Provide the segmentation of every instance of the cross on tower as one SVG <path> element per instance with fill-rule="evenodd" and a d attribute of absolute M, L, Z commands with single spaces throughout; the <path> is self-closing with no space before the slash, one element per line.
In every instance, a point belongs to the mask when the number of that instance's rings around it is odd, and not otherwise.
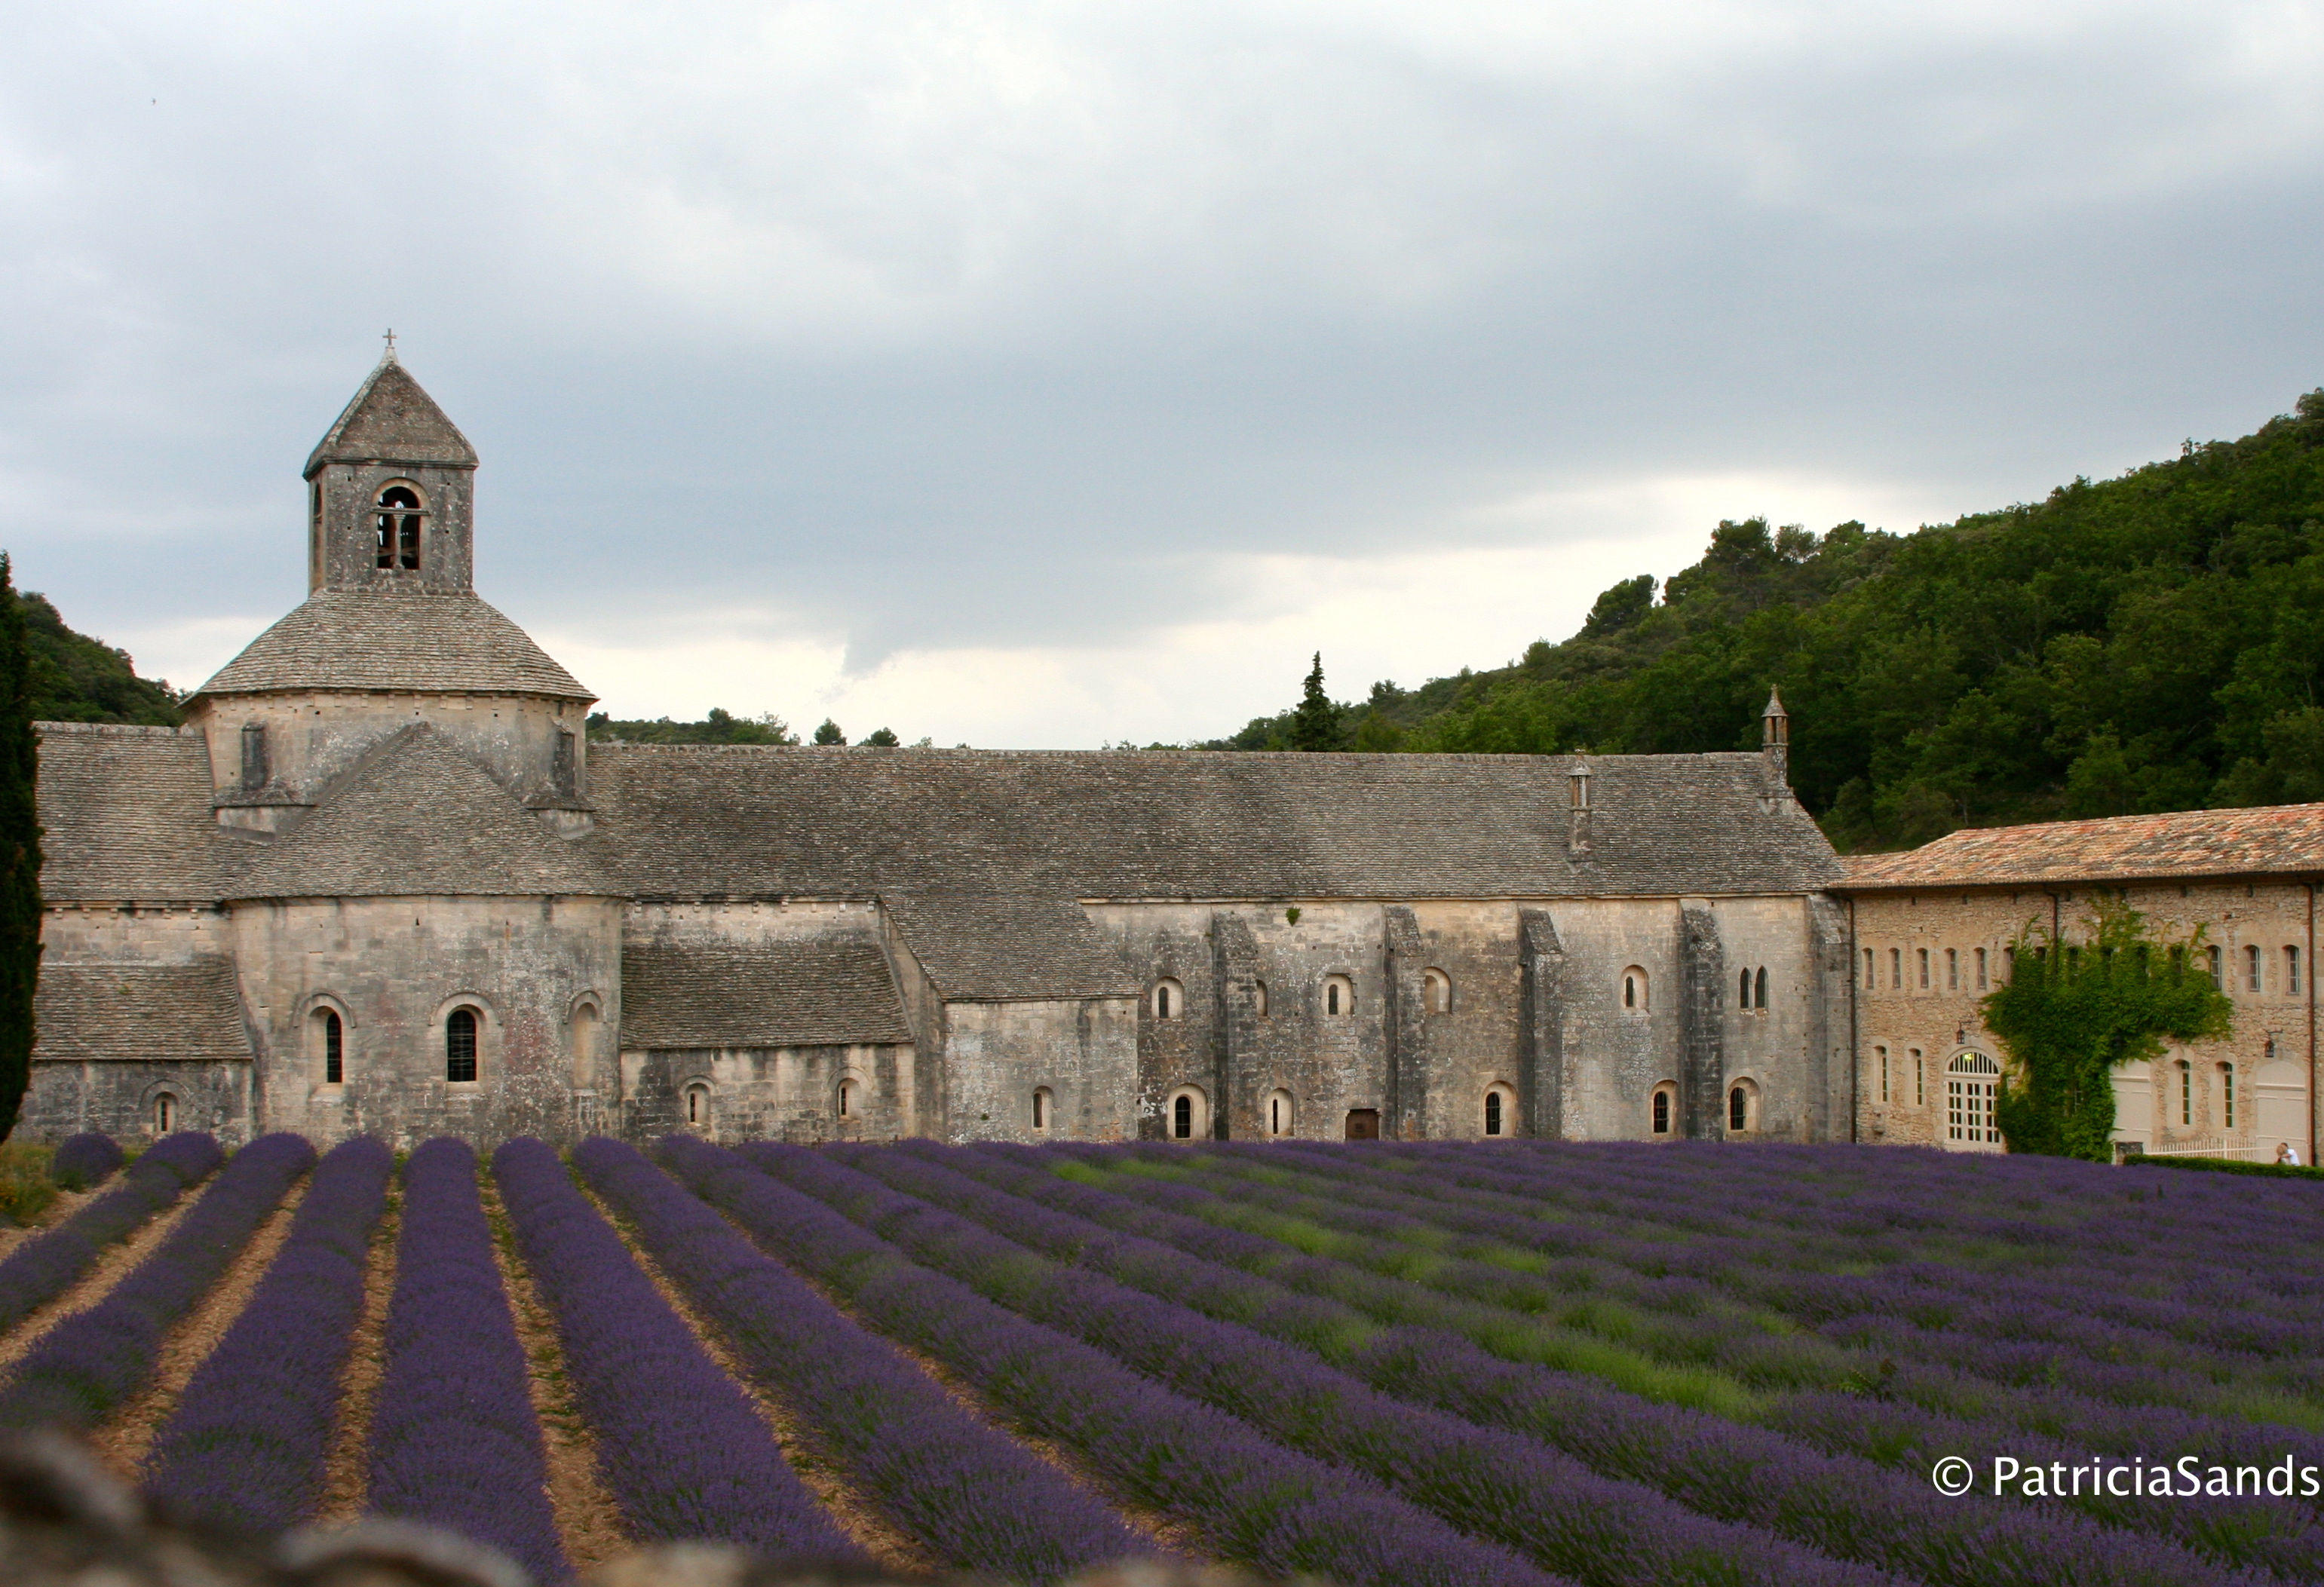
<path fill-rule="evenodd" d="M 395 334 L 391 328 L 386 330 L 384 337 L 385 346 L 384 359 L 391 362 L 395 361 Z"/>

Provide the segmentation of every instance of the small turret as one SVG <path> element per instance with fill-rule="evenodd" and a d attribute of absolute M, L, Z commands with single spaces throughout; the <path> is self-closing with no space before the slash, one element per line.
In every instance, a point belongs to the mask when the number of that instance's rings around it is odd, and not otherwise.
<path fill-rule="evenodd" d="M 468 441 L 397 359 L 392 344 L 310 456 L 304 473 L 309 484 L 310 590 L 364 589 L 381 593 L 467 591 L 471 586 L 473 477 L 479 459 Z"/>
<path fill-rule="evenodd" d="M 1788 789 L 1788 715 L 1778 695 L 1773 688 L 1762 714 L 1763 735 L 1763 753 L 1769 764 L 1778 786 Z"/>

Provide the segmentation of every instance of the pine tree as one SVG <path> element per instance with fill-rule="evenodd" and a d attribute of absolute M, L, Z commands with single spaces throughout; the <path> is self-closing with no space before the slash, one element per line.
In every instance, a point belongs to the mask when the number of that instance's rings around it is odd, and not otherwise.
<path fill-rule="evenodd" d="M 1290 734 L 1291 748 L 1305 752 L 1323 752 L 1340 749 L 1342 735 L 1340 708 L 1330 700 L 1324 691 L 1323 669 L 1319 652 L 1315 653 L 1312 669 L 1305 680 L 1302 701 L 1294 714 Z"/>
<path fill-rule="evenodd" d="M 24 612 L 13 586 L 10 558 L 0 552 L 0 1140 L 13 1130 L 29 1079 L 34 1032 L 34 1001 L 41 955 L 40 836 L 36 801 L 37 747 L 32 727 L 31 665 Z"/>

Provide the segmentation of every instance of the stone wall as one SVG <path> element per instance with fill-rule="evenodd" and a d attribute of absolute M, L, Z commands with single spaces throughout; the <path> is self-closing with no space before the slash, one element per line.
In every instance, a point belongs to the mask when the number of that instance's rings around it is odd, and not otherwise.
<path fill-rule="evenodd" d="M 211 1131 L 230 1148 L 251 1139 L 253 1066 L 247 1063 L 91 1062 L 35 1064 L 15 1131 L 20 1139 L 54 1141 L 88 1130 L 100 1131 L 125 1142 L 158 1137 L 158 1099 L 165 1093 L 174 1099 L 174 1129 Z"/>
<path fill-rule="evenodd" d="M 807 1142 L 838 1140 L 893 1140 L 911 1133 L 915 1054 L 909 1045 L 869 1044 L 769 1048 L 623 1051 L 618 1129 L 640 1140 L 687 1129 L 724 1142 L 765 1140 Z M 698 1115 L 687 1107 L 687 1091 L 696 1085 L 706 1088 Z M 839 1108 L 840 1086 L 853 1082 L 844 1115 Z"/>
<path fill-rule="evenodd" d="M 945 1138 L 953 1140 L 1000 1140 L 1031 1142 L 1052 1139 L 1120 1140 L 1136 1133 L 1137 1021 L 1130 999 L 1117 997 L 1030 1001 L 948 1001 L 943 1010 L 946 1032 Z M 1042 1127 L 1034 1126 L 1032 1101 L 1037 1089 L 1045 1093 Z"/>
<path fill-rule="evenodd" d="M 2222 881 L 2131 887 L 2121 893 L 2157 936 L 2176 939 L 2200 925 L 2219 952 L 2223 984 L 2235 1006 L 2233 1034 L 2219 1041 L 2172 1047 L 2153 1063 L 2127 1066 L 2116 1075 L 2116 1138 L 2158 1150 L 2227 1151 L 2267 1156 L 2287 1140 L 2310 1162 L 2314 1137 L 2315 1024 L 2310 890 L 2303 884 Z M 2007 972 L 2007 951 L 2030 922 L 2061 927 L 2070 944 L 2092 905 L 2093 890 L 2084 886 L 2056 890 L 1981 889 L 1863 894 L 1850 903 L 1855 952 L 1857 1130 L 1862 1140 L 1961 1149 L 1946 1117 L 1947 1067 L 1964 1052 L 2006 1057 L 1979 1017 L 1978 1001 Z M 2286 949 L 2298 952 L 2299 988 L 2294 992 Z M 2250 986 L 2252 949 L 2258 950 L 2259 988 Z M 2228 1079 L 2236 1089 L 2233 1123 L 2229 1122 Z M 1983 954 L 1985 986 L 1978 985 L 1978 954 Z M 1866 984 L 1866 953 L 1871 954 L 1871 984 Z"/>
<path fill-rule="evenodd" d="M 459 1135 L 480 1145 L 526 1133 L 562 1141 L 592 1126 L 575 1101 L 574 1010 L 592 1007 L 605 1029 L 618 1029 L 622 903 L 602 899 L 446 899 L 437 898 L 242 903 L 233 914 L 243 1000 L 258 1042 L 257 1112 L 264 1128 L 298 1130 L 321 1143 L 366 1132 L 402 1146 L 438 1134 Z M 460 1006 L 478 1011 L 478 1079 L 469 1084 L 447 1080 L 447 1017 Z M 328 1008 L 343 1020 L 344 1072 L 339 1085 L 326 1082 L 318 1014 Z"/>

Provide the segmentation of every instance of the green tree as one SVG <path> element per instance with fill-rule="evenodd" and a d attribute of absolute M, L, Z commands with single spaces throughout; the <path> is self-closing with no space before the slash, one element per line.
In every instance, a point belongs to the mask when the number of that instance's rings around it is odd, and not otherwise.
<path fill-rule="evenodd" d="M 1290 749 L 1305 752 L 1327 752 L 1342 748 L 1342 730 L 1341 709 L 1324 693 L 1323 669 L 1319 651 L 1314 656 L 1312 669 L 1305 680 L 1301 702 L 1293 715 L 1290 730 Z"/>
<path fill-rule="evenodd" d="M 846 742 L 844 730 L 832 719 L 826 718 L 816 730 L 813 735 L 813 743 L 817 745 L 844 745 Z"/>
<path fill-rule="evenodd" d="M 861 746 L 876 747 L 898 747 L 900 743 L 899 736 L 893 730 L 883 726 L 869 734 L 860 742 Z"/>
<path fill-rule="evenodd" d="M 0 552 L 0 1140 L 13 1130 L 28 1082 L 34 1036 L 34 1002 L 42 949 L 41 852 L 36 795 L 38 752 L 32 724 L 32 667 L 23 604 L 14 596 L 10 558 Z"/>
<path fill-rule="evenodd" d="M 2018 935 L 2010 977 L 1980 1002 L 1981 1015 L 2012 1061 L 1998 1098 L 1997 1121 L 2013 1151 L 2110 1161 L 2116 1112 L 2111 1075 L 2119 1065 L 2159 1056 L 2166 1040 L 2190 1041 L 2223 1037 L 2229 1031 L 2233 1005 L 2207 973 L 2202 929 L 2176 943 L 2151 938 L 2143 916 L 2122 900 L 2101 898 L 2080 923 L 2080 942 L 2057 940 L 2037 920 Z"/>

